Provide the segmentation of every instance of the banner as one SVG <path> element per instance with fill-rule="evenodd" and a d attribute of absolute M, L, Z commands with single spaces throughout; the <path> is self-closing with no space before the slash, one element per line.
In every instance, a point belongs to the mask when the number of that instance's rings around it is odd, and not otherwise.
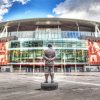
<path fill-rule="evenodd" d="M 92 41 L 88 41 L 88 63 L 91 64 L 100 64 L 100 41 L 94 41 L 90 40 Z"/>
<path fill-rule="evenodd" d="M 7 56 L 8 54 L 7 48 L 8 44 L 7 42 L 0 42 L 0 65 L 6 65 L 8 62 Z"/>

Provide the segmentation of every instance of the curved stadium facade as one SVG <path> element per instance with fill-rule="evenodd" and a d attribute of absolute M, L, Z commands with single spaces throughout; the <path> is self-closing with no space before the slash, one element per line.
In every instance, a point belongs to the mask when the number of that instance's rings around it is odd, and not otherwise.
<path fill-rule="evenodd" d="M 80 20 L 73 19 L 59 18 L 36 18 L 38 19 L 33 19 L 19 20 L 4 22 L 0 23 L 0 40 L 1 38 L 0 45 L 0 67 L 1 71 L 22 72 L 43 72 L 45 67 L 43 57 L 42 59 L 43 51 L 45 48 L 46 50 L 48 43 L 52 44 L 56 52 L 55 69 L 54 67 L 55 72 L 73 72 L 78 71 L 76 72 L 91 71 L 100 71 L 100 66 L 99 68 L 100 62 L 100 56 L 99 58 L 100 52 L 100 44 L 99 40 L 100 34 L 99 28 L 100 30 L 100 23 L 92 21 Z M 11 36 L 15 36 L 19 39 L 15 40 L 7 41 L 2 40 L 2 38 L 11 37 Z"/>

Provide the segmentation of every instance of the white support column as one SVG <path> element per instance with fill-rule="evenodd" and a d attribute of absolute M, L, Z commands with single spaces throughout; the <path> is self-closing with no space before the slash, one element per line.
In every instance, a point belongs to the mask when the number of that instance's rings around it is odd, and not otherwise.
<path fill-rule="evenodd" d="M 100 31 L 97 24 L 95 26 L 95 37 L 98 37 L 100 35 Z"/>
<path fill-rule="evenodd" d="M 64 72 L 66 72 L 66 65 L 65 67 L 66 61 L 65 63 L 66 56 L 64 52 Z"/>
<path fill-rule="evenodd" d="M 38 24 L 35 31 L 35 37 L 37 40 L 38 36 L 37 34 L 39 33 L 39 31 Z"/>
<path fill-rule="evenodd" d="M 61 71 L 63 74 L 64 71 L 63 64 L 61 64 Z"/>
<path fill-rule="evenodd" d="M 76 66 L 77 63 L 76 58 L 76 54 L 77 46 L 77 42 L 75 45 L 75 72 L 77 72 L 77 64 Z M 77 28 L 78 30 L 77 31 L 79 32 L 79 25 L 76 21 Z"/>
<path fill-rule="evenodd" d="M 17 35 L 19 30 L 20 25 L 20 21 L 18 24 L 17 31 Z"/>
<path fill-rule="evenodd" d="M 76 56 L 76 45 L 75 47 L 75 72 L 77 72 L 77 66 L 76 63 L 77 65 Z"/>
<path fill-rule="evenodd" d="M 6 24 L 1 34 L 0 33 L 0 38 L 5 37 L 7 37 L 8 33 L 8 24 Z"/>
<path fill-rule="evenodd" d="M 79 25 L 76 21 L 76 24 L 78 28 L 78 33 L 79 31 Z"/>
<path fill-rule="evenodd" d="M 20 63 L 19 72 L 21 72 L 21 65 Z"/>
<path fill-rule="evenodd" d="M 34 64 L 33 66 L 33 74 L 34 72 Z"/>
<path fill-rule="evenodd" d="M 8 35 L 8 26 L 5 26 L 6 30 L 5 28 L 5 37 L 9 36 Z"/>

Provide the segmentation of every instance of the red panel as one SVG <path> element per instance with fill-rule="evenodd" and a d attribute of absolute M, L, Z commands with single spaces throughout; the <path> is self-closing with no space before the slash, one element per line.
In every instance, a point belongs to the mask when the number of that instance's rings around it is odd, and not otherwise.
<path fill-rule="evenodd" d="M 7 56 L 8 52 L 7 54 L 8 51 L 7 50 L 7 42 L 0 42 L 0 65 L 6 65 L 8 63 Z"/>
<path fill-rule="evenodd" d="M 100 41 L 88 41 L 88 63 L 91 64 L 99 64 L 100 62 Z"/>

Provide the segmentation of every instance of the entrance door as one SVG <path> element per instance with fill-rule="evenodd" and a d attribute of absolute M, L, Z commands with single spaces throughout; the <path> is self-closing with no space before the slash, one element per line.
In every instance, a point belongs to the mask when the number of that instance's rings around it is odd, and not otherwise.
<path fill-rule="evenodd" d="M 33 72 L 33 67 L 28 66 L 27 68 L 26 66 L 26 72 Z"/>
<path fill-rule="evenodd" d="M 71 67 L 70 66 L 66 66 L 66 72 L 71 72 Z"/>
<path fill-rule="evenodd" d="M 78 66 L 77 69 L 78 72 L 83 72 L 84 70 L 83 66 Z"/>

